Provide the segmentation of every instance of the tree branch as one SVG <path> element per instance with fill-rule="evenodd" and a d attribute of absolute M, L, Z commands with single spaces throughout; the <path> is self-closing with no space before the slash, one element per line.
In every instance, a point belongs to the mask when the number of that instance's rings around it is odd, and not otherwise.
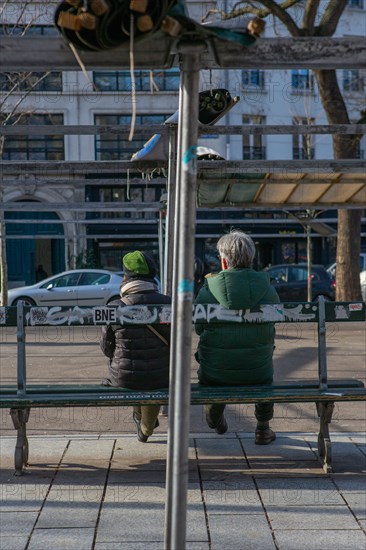
<path fill-rule="evenodd" d="M 315 20 L 319 6 L 321 0 L 307 0 L 304 10 L 303 18 L 302 23 L 302 29 L 310 36 L 314 34 L 314 26 Z"/>
<path fill-rule="evenodd" d="M 273 0 L 258 0 L 257 4 L 261 4 L 265 7 L 261 9 L 253 4 L 249 6 L 238 8 L 236 8 L 245 2 L 241 1 L 235 4 L 230 12 L 226 13 L 221 10 L 209 10 L 206 15 L 201 21 L 205 21 L 212 14 L 220 14 L 223 20 L 232 19 L 247 14 L 252 14 L 260 18 L 264 18 L 271 14 L 278 18 L 287 28 L 292 36 L 300 36 L 301 31 L 286 10 L 302 1 L 303 0 L 285 0 L 282 4 L 278 4 Z"/>
<path fill-rule="evenodd" d="M 321 20 L 315 31 L 315 36 L 332 36 L 336 29 L 340 18 L 343 13 L 346 6 L 349 0 L 330 0 L 325 10 Z"/>
<path fill-rule="evenodd" d="M 45 73 L 40 77 L 30 86 L 28 90 L 24 91 L 18 101 L 12 106 L 11 110 L 6 117 L 2 120 L 1 124 L 4 125 L 7 123 L 16 112 L 19 106 L 25 99 L 34 89 L 38 84 L 50 74 L 50 71 Z"/>

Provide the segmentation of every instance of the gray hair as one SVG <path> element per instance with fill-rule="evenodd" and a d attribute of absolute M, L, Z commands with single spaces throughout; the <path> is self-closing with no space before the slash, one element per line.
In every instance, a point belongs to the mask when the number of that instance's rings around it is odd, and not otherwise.
<path fill-rule="evenodd" d="M 234 230 L 220 238 L 217 244 L 217 248 L 221 258 L 226 260 L 228 267 L 249 268 L 252 266 L 256 251 L 254 242 L 250 236 L 239 230 Z"/>

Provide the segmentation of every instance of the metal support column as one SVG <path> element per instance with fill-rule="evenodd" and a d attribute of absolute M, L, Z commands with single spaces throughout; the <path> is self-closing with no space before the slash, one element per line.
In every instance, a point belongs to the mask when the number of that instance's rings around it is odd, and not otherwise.
<path fill-rule="evenodd" d="M 170 125 L 168 129 L 169 133 L 169 150 L 168 167 L 167 190 L 167 204 L 165 224 L 164 258 L 164 275 L 163 288 L 165 294 L 172 295 L 173 262 L 174 250 L 174 242 L 173 235 L 175 235 L 174 228 L 176 216 L 176 186 L 177 164 L 177 124 L 173 125 Z"/>
<path fill-rule="evenodd" d="M 18 301 L 17 306 L 17 373 L 17 393 L 20 395 L 24 395 L 26 390 L 26 364 L 25 341 L 24 312 L 24 301 Z"/>
<path fill-rule="evenodd" d="M 172 332 L 172 354 L 174 374 L 174 380 L 171 384 L 167 476 L 167 498 L 165 536 L 165 550 L 181 550 L 185 549 L 186 533 L 186 514 L 187 502 L 189 429 L 190 411 L 190 379 L 192 332 L 192 308 L 194 284 L 194 261 L 195 239 L 197 162 L 196 154 L 198 130 L 198 103 L 200 56 L 206 46 L 204 42 L 181 41 L 178 45 L 178 50 L 181 55 L 181 82 L 178 154 L 179 167 L 177 177 L 181 181 L 176 190 L 179 207 L 175 214 L 179 217 L 179 242 L 175 242 L 174 267 L 177 274 L 177 286 L 176 303 L 173 307 Z"/>

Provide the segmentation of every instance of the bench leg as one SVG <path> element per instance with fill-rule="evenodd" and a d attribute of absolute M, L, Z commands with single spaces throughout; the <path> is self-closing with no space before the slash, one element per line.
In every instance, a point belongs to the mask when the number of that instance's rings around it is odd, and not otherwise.
<path fill-rule="evenodd" d="M 25 409 L 11 409 L 10 412 L 14 427 L 17 431 L 17 438 L 14 457 L 15 469 L 15 475 L 22 475 L 24 467 L 28 464 L 28 458 L 29 450 L 28 441 L 26 433 L 26 424 L 29 418 L 30 410 L 29 408 Z"/>
<path fill-rule="evenodd" d="M 320 421 L 320 430 L 318 436 L 318 451 L 319 455 L 323 460 L 323 468 L 326 473 L 330 473 L 332 471 L 331 462 L 332 457 L 331 450 L 331 442 L 329 432 L 329 425 L 331 421 L 334 408 L 334 402 L 323 402 L 319 403 L 316 403 L 317 411 Z"/>

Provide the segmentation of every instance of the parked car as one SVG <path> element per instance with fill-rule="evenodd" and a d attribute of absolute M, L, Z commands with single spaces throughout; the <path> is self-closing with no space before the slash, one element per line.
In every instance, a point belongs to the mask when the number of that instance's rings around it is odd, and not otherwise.
<path fill-rule="evenodd" d="M 50 306 L 56 305 L 69 306 L 83 306 L 104 305 L 119 297 L 119 291 L 123 275 L 100 269 L 81 269 L 76 270 L 67 271 L 43 280 L 31 286 L 25 286 L 9 290 L 8 295 L 8 305 L 15 305 L 19 300 L 23 300 L 27 305 Z"/>
<path fill-rule="evenodd" d="M 362 294 L 362 298 L 366 303 L 366 270 L 365 270 L 360 273 L 361 292 Z"/>
<path fill-rule="evenodd" d="M 360 273 L 366 271 L 366 253 L 360 253 Z M 336 262 L 335 262 L 331 264 L 326 268 L 328 273 L 335 279 L 336 277 Z"/>
<path fill-rule="evenodd" d="M 270 274 L 271 282 L 278 292 L 281 301 L 294 302 L 307 301 L 307 281 L 308 275 L 307 264 L 282 264 L 269 267 L 265 270 Z M 317 301 L 322 295 L 326 300 L 331 301 L 335 300 L 335 281 L 326 270 L 324 266 L 318 265 L 312 265 L 311 273 L 312 283 L 312 300 Z"/>

